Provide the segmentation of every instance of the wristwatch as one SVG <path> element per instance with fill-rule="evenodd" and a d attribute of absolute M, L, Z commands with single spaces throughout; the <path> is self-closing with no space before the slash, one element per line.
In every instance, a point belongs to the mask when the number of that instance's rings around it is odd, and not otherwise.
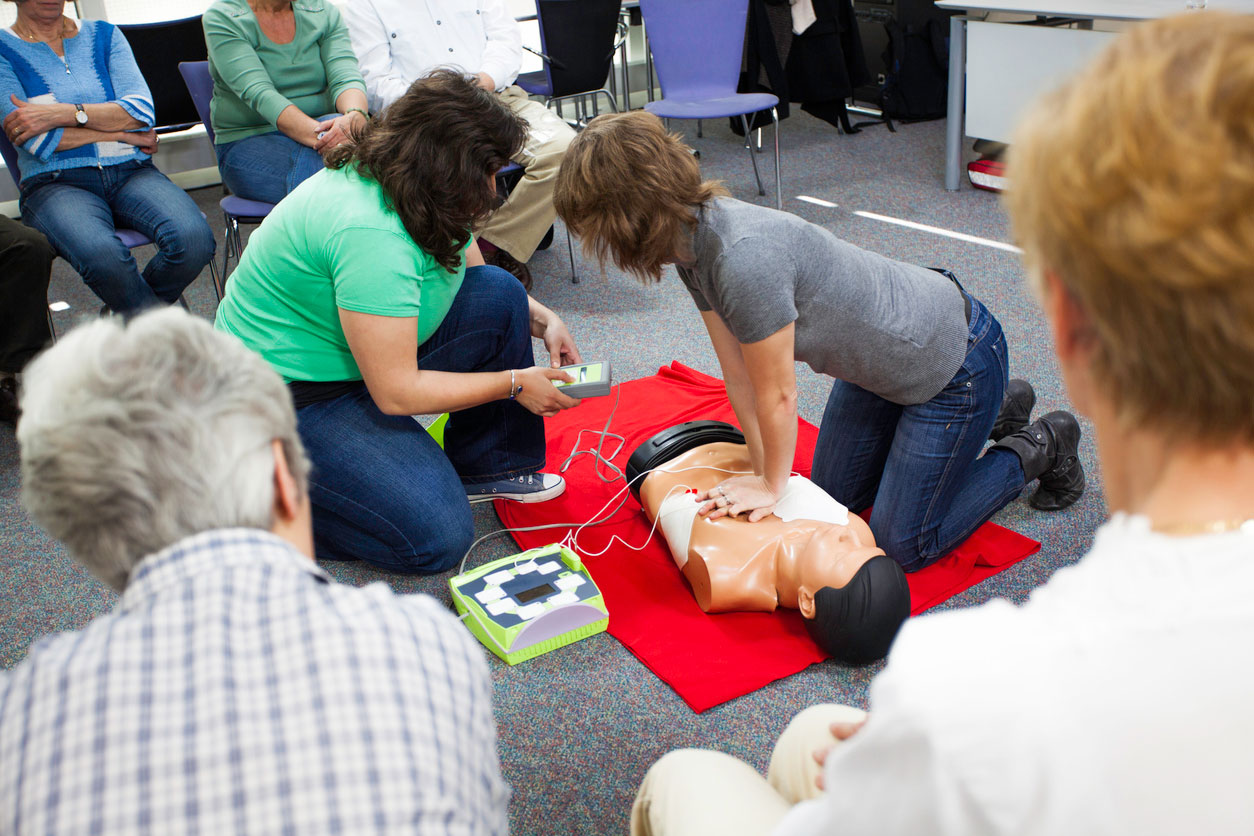
<path fill-rule="evenodd" d="M 88 123 L 88 115 L 85 110 L 83 104 L 75 104 L 76 109 L 75 118 L 77 125 L 84 126 Z"/>

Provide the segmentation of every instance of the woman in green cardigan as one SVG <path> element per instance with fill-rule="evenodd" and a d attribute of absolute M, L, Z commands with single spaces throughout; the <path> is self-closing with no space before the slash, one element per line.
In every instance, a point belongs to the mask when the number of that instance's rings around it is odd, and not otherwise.
<path fill-rule="evenodd" d="M 248 199 L 275 203 L 323 166 L 322 155 L 347 140 L 367 121 L 365 86 L 340 12 L 329 0 L 218 0 L 204 13 L 203 22 L 214 89 L 211 110 L 217 157 L 224 184 L 235 194 Z"/>

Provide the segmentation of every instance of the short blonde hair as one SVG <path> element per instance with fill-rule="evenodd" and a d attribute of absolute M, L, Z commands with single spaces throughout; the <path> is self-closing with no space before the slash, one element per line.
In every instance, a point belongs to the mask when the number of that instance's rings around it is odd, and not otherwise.
<path fill-rule="evenodd" d="M 719 183 L 702 180 L 698 163 L 679 135 L 667 132 L 660 119 L 645 111 L 606 115 L 593 119 L 570 145 L 563 159 L 555 187 L 555 207 L 569 229 L 582 239 L 585 252 L 603 264 L 608 260 L 646 281 L 660 281 L 662 266 L 676 257 L 678 247 L 697 222 L 692 210 L 714 197 L 728 193 Z"/>
<path fill-rule="evenodd" d="M 1087 318 L 1095 345 L 1094 376 L 1111 396 L 1127 426 L 1144 426 L 1210 445 L 1254 441 L 1254 17 L 1206 11 L 1140 24 L 1116 40 L 1086 71 L 1039 104 L 1020 129 L 1010 151 L 1008 207 L 1030 271 L 1039 280 L 1046 270 L 1055 275 Z"/>

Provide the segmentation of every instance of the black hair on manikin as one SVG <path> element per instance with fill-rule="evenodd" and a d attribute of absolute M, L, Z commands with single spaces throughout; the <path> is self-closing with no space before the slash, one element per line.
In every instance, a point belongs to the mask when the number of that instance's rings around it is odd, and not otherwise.
<path fill-rule="evenodd" d="M 910 594 L 903 571 L 895 561 L 884 555 L 878 555 L 865 563 L 843 588 L 825 587 L 817 591 L 814 597 L 815 618 L 804 620 L 809 633 L 819 646 L 839 661 L 849 664 L 864 664 L 876 661 L 886 656 L 899 629 L 910 613 Z"/>

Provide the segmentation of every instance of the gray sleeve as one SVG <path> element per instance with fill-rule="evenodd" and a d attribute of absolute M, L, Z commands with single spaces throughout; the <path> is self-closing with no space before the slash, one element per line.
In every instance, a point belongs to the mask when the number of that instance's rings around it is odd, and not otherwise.
<path fill-rule="evenodd" d="M 799 318 L 795 303 L 795 292 L 798 275 L 796 263 L 786 244 L 769 238 L 748 237 L 739 240 L 720 255 L 711 270 L 713 307 L 739 342 L 745 344 L 757 342 L 774 334 Z"/>
<path fill-rule="evenodd" d="M 697 278 L 691 269 L 677 266 L 677 271 L 684 285 L 691 295 L 698 310 L 703 312 L 712 310 L 712 307 L 705 294 L 698 286 Z"/>

